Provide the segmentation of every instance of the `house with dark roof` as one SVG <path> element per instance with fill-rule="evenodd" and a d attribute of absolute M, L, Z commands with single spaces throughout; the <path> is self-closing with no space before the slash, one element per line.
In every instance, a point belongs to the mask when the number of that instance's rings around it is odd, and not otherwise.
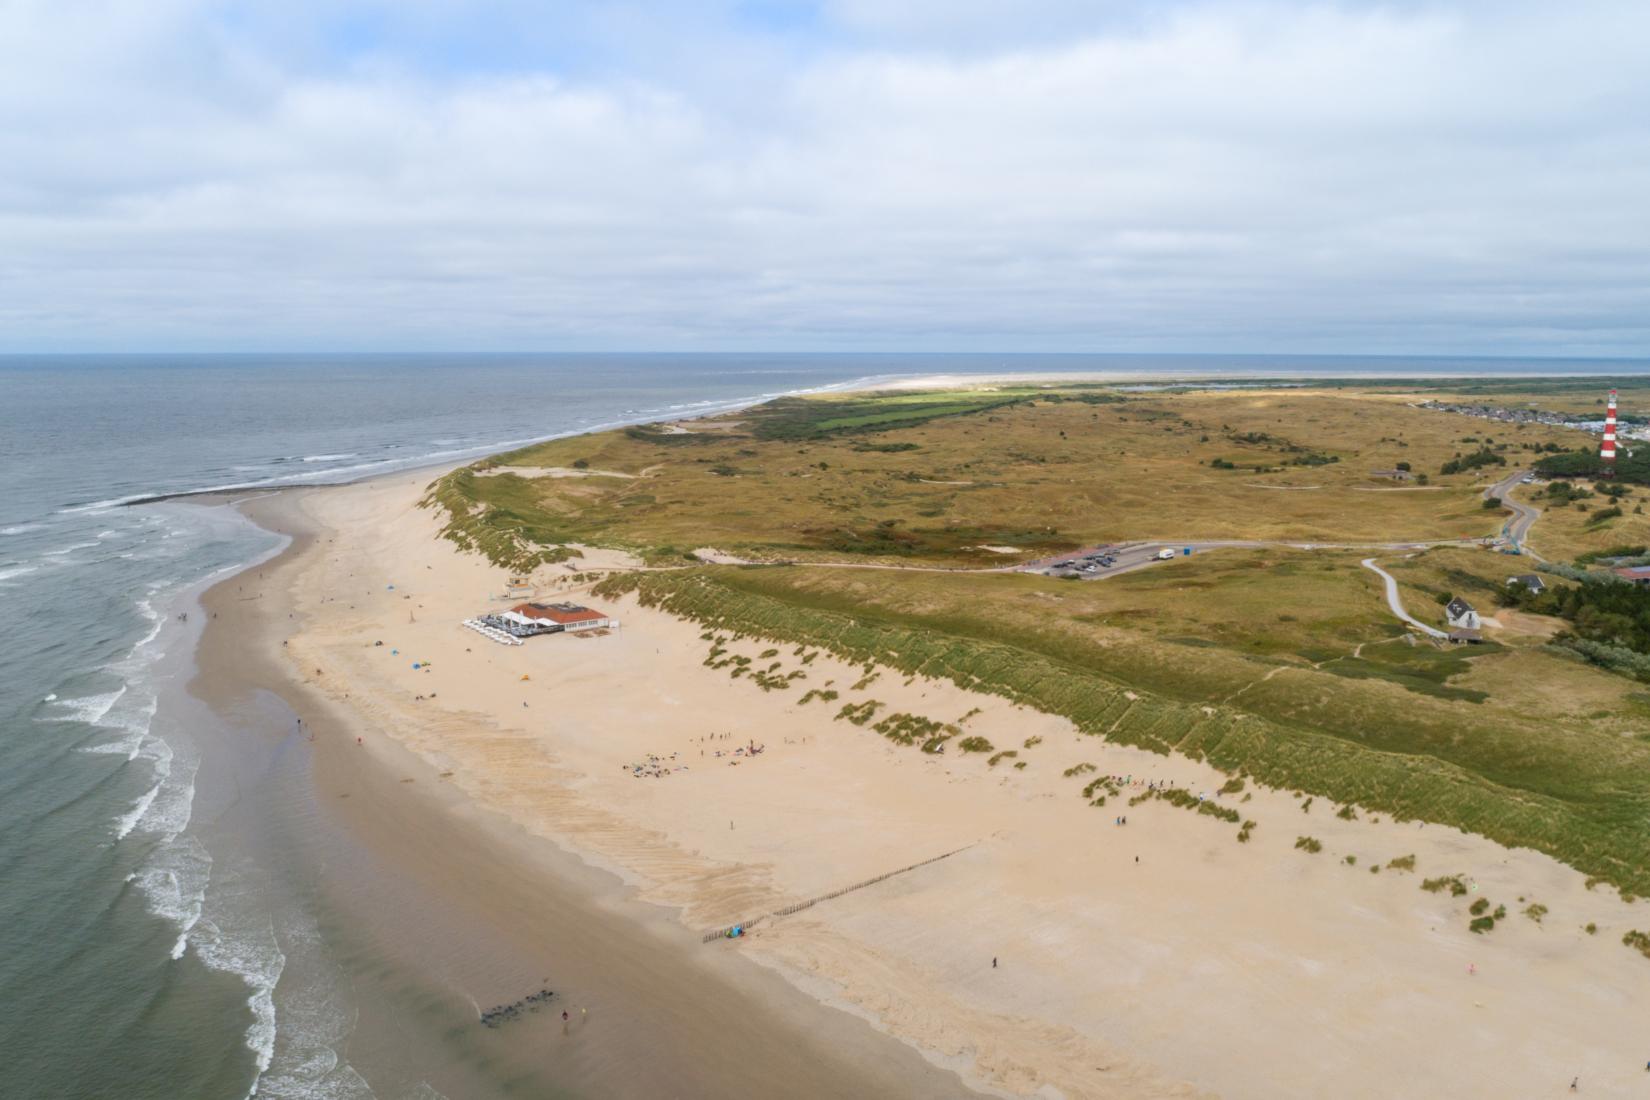
<path fill-rule="evenodd" d="M 1445 605 L 1446 620 L 1452 628 L 1476 631 L 1481 627 L 1480 618 L 1474 607 L 1456 595 Z"/>
<path fill-rule="evenodd" d="M 1523 586 L 1532 594 L 1539 594 L 1545 590 L 1546 586 L 1543 579 L 1538 574 L 1523 574 L 1508 577 L 1505 582 L 1508 587 L 1518 584 Z"/>

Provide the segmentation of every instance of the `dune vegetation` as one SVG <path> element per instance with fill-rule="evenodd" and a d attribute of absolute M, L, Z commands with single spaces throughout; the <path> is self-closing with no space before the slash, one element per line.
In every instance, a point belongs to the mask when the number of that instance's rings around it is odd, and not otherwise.
<path fill-rule="evenodd" d="M 1081 547 L 1136 539 L 1249 540 L 1315 544 L 1484 539 L 1499 532 L 1505 516 L 1482 501 L 1485 487 L 1547 454 L 1582 446 L 1585 433 L 1533 423 L 1507 424 L 1417 406 L 1448 391 L 1413 391 L 1383 385 L 1137 391 L 1074 385 L 794 398 L 706 420 L 636 428 L 538 444 L 446 475 L 428 494 L 448 537 L 511 568 L 529 568 L 589 544 L 631 550 L 655 568 L 611 574 L 596 591 L 609 599 L 628 593 L 718 633 L 829 652 L 862 666 L 941 678 L 1067 718 L 1082 732 L 1157 751 L 1183 753 L 1262 784 L 1406 819 L 1440 822 L 1548 853 L 1631 894 L 1650 894 L 1650 692 L 1547 642 L 1566 625 L 1539 606 L 1507 608 L 1506 578 L 1536 565 L 1468 542 L 1422 550 L 1272 546 L 1223 548 L 1090 584 L 1010 571 L 1004 566 Z M 1386 609 L 1380 579 L 1358 563 L 1375 552 L 1393 573 L 1411 613 L 1442 625 L 1441 600 L 1459 594 L 1502 622 L 1483 646 L 1441 647 L 1411 634 Z M 840 715 L 900 743 L 933 741 L 926 719 L 856 703 Z M 1596 548 L 1558 524 L 1576 552 L 1650 538 L 1631 510 Z M 1543 400 L 1541 392 L 1497 389 L 1497 401 Z M 704 547 L 744 564 L 704 564 L 694 553 Z M 533 468 L 581 470 L 581 477 L 524 477 Z"/>
<path fill-rule="evenodd" d="M 1507 472 L 1499 467 L 1441 474 L 1444 465 L 1486 446 L 1503 448 L 1510 462 L 1542 444 L 1575 446 L 1585 435 L 1531 424 L 1511 428 L 1487 444 L 1476 420 L 1414 407 L 1399 395 L 1315 388 L 1134 393 L 1069 385 L 1006 387 L 943 394 L 901 393 L 790 398 L 706 420 L 612 431 L 534 445 L 457 471 L 432 485 L 430 502 L 446 511 L 448 535 L 504 565 L 533 564 L 551 548 L 577 542 L 619 546 L 665 561 L 705 545 L 757 560 L 857 560 L 957 566 L 995 564 L 1117 539 L 1166 537 L 1374 540 L 1471 537 L 1494 532 L 1497 524 L 1478 498 L 1482 486 Z M 515 470 L 580 468 L 582 478 L 533 478 Z M 1429 473 L 1426 486 L 1388 476 L 1402 465 Z"/>

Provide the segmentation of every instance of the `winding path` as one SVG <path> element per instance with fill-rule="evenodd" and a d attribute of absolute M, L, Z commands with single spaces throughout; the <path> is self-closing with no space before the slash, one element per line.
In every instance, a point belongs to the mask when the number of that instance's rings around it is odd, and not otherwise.
<path fill-rule="evenodd" d="M 1497 498 L 1515 514 L 1503 527 L 1503 533 L 1516 549 L 1538 560 L 1543 560 L 1539 554 L 1524 544 L 1530 530 L 1541 514 L 1540 510 L 1512 499 L 1509 494 L 1530 471 L 1519 469 L 1482 492 L 1485 499 Z M 1375 563 L 1376 559 L 1372 557 L 1361 560 L 1361 565 L 1382 577 L 1388 606 L 1396 617 L 1434 638 L 1447 639 L 1447 633 L 1420 621 L 1409 615 L 1402 605 L 1397 580 Z"/>
<path fill-rule="evenodd" d="M 1503 505 L 1516 514 L 1504 525 L 1503 533 L 1519 551 L 1539 561 L 1545 560 L 1539 553 L 1524 544 L 1530 530 L 1541 514 L 1541 510 L 1513 499 L 1510 494 L 1531 471 L 1520 469 L 1484 491 L 1484 499 L 1498 498 Z"/>
<path fill-rule="evenodd" d="M 1402 605 L 1396 579 L 1376 564 L 1376 559 L 1372 557 L 1361 560 L 1360 564 L 1380 576 L 1384 582 L 1386 599 L 1393 614 L 1403 621 L 1432 637 L 1440 639 L 1447 639 L 1447 633 L 1422 622 L 1408 614 Z"/>

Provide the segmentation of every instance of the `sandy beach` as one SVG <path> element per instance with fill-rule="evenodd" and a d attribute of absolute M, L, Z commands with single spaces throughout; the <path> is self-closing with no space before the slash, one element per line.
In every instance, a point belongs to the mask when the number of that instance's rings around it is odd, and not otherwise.
<path fill-rule="evenodd" d="M 309 502 L 333 490 L 302 490 L 258 496 L 242 504 L 258 522 L 293 539 L 282 553 L 216 585 L 201 600 L 209 618 L 191 690 L 230 726 L 261 742 L 255 758 L 298 756 L 283 772 L 300 772 L 305 791 L 263 764 L 240 782 L 280 782 L 289 802 L 268 826 L 309 847 L 301 871 L 346 951 L 357 1016 L 339 1052 L 393 1094 L 422 1094 L 427 1081 L 451 1097 L 501 1094 L 712 1097 L 765 1095 L 778 1080 L 790 1095 L 974 1095 L 954 1072 L 848 1014 L 828 1009 L 772 972 L 731 953 L 707 952 L 668 909 L 643 902 L 610 870 L 574 857 L 465 791 L 356 707 L 367 697 L 297 661 L 293 631 L 309 572 L 338 541 L 308 518 Z M 557 994 L 541 1011 L 520 1013 L 495 1029 L 480 1026 L 480 1014 L 548 987 Z M 389 480 L 352 487 L 369 493 L 411 486 Z"/>
<path fill-rule="evenodd" d="M 1241 810 L 1258 824 L 1250 843 L 1235 843 L 1233 827 L 1161 802 L 1091 808 L 1065 770 L 1084 763 L 1129 782 L 1214 792 L 1227 778 L 1204 766 L 1079 737 L 1065 721 L 954 687 L 885 671 L 856 693 L 865 671 L 818 654 L 799 689 L 772 693 L 708 667 L 700 626 L 625 602 L 595 600 L 574 574 L 631 564 L 609 552 L 539 569 L 534 596 L 591 603 L 623 623 L 602 636 L 551 635 L 506 648 L 461 627 L 461 620 L 507 607 L 502 571 L 437 539 L 435 516 L 416 507 L 430 474 L 262 497 L 246 508 L 264 526 L 314 531 L 267 571 L 262 599 L 240 603 L 236 647 L 282 669 L 316 733 L 316 778 L 323 797 L 391 847 L 405 844 L 467 899 L 507 897 L 546 840 L 623 879 L 636 898 L 674 913 L 649 949 L 714 969 L 758 1019 L 781 985 L 744 980 L 752 960 L 826 1006 L 816 1019 L 850 1022 L 824 1038 L 874 1049 L 883 1032 L 923 1055 L 935 1075 L 916 1087 L 905 1062 L 858 1094 L 950 1094 L 966 1083 L 999 1094 L 1079 1097 L 1552 1095 L 1576 1079 L 1593 1096 L 1642 1093 L 1650 1049 L 1639 1025 L 1650 999 L 1639 961 L 1619 941 L 1641 913 L 1557 862 L 1436 826 L 1338 819 L 1333 806 L 1257 789 Z M 832 685 L 846 702 L 874 696 L 893 710 L 957 721 L 1028 764 L 1022 771 L 975 756 L 928 756 L 834 717 L 838 704 L 800 703 L 800 689 Z M 1480 896 L 1513 912 L 1487 937 L 1468 932 L 1467 906 Z M 781 918 L 774 911 L 952 852 L 948 857 Z M 1460 873 L 1472 888 L 1464 898 L 1419 890 L 1421 878 Z M 745 938 L 701 943 L 704 931 L 761 917 Z M 476 851 L 514 852 L 491 876 L 473 862 Z M 760 1068 L 725 1094 L 762 1095 Z M 771 646 L 745 639 L 732 649 L 757 661 Z M 1547 906 L 1543 920 L 1524 918 L 1520 898 Z M 1413 854 L 1416 871 L 1370 869 Z M 1296 850 L 1299 835 L 1318 838 L 1322 853 Z"/>

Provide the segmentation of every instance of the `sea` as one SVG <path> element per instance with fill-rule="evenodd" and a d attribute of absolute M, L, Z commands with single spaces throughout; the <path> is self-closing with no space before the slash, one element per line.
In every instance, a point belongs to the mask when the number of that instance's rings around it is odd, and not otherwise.
<path fill-rule="evenodd" d="M 269 724 L 211 714 L 188 692 L 202 622 L 197 597 L 213 582 L 277 553 L 283 542 L 225 506 L 194 503 L 184 494 L 331 484 L 477 457 L 534 441 L 625 424 L 713 413 L 781 395 L 848 389 L 922 375 L 1111 372 L 1150 381 L 1188 376 L 1243 378 L 1646 375 L 1650 361 L 1121 355 L 390 354 L 0 356 L 0 1097 L 32 1098 L 442 1097 L 442 1091 L 413 1066 L 393 1073 L 352 1062 L 352 1035 L 367 998 L 389 996 L 345 921 L 313 900 L 321 856 L 290 838 L 304 836 L 314 802 L 290 796 L 305 779 L 294 747 Z M 469 1078 L 464 1095 L 544 1095 L 504 1076 Z M 603 1096 L 602 1083 L 584 1078 L 557 1093 Z"/>

